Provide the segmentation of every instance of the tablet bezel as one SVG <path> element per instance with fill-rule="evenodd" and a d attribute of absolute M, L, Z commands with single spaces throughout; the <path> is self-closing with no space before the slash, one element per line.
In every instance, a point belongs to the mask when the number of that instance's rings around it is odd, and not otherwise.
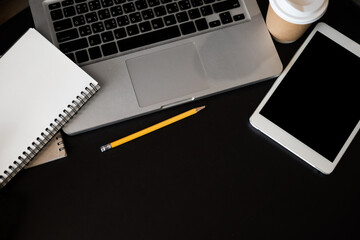
<path fill-rule="evenodd" d="M 300 141 L 294 136 L 285 131 L 265 117 L 259 113 L 260 112 L 284 78 L 308 44 L 316 33 L 319 32 L 354 54 L 360 58 L 360 49 L 358 44 L 324 23 L 318 23 L 291 60 L 287 66 L 275 82 L 253 114 L 250 118 L 250 123 L 256 128 L 296 155 L 321 172 L 325 174 L 330 174 L 334 169 L 360 128 L 360 120 L 357 124 L 349 136 L 334 160 L 330 161 L 305 144 Z"/>

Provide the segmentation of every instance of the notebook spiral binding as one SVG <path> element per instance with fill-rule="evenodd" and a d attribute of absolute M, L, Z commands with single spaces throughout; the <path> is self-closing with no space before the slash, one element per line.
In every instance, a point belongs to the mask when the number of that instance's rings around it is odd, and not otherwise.
<path fill-rule="evenodd" d="M 57 136 L 56 139 L 58 142 L 57 143 L 59 152 L 60 151 L 64 151 L 65 148 L 64 145 L 62 138 L 62 137 Z"/>
<path fill-rule="evenodd" d="M 32 142 L 22 154 L 18 159 L 13 162 L 13 165 L 10 165 L 8 170 L 6 170 L 2 173 L 0 173 L 0 188 L 4 187 L 22 168 L 32 160 L 35 156 L 55 135 L 59 131 L 79 110 L 90 98 L 93 95 L 100 89 L 100 86 L 90 83 L 89 87 L 86 87 L 85 90 L 80 93 L 81 95 L 76 97 L 76 99 L 72 101 L 72 103 L 67 106 L 67 109 L 64 109 L 62 113 L 58 115 L 58 118 L 54 119 L 54 122 L 49 124 L 49 128 L 45 128 L 44 132 L 41 132 L 36 139 L 37 142 Z"/>

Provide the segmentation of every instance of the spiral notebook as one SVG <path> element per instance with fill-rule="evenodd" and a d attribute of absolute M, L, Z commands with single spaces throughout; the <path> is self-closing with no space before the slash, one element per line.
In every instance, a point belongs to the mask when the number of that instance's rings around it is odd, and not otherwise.
<path fill-rule="evenodd" d="M 30 168 L 60 159 L 66 157 L 67 155 L 66 149 L 63 142 L 62 137 L 62 135 L 59 131 L 46 145 L 24 168 L 26 169 Z"/>
<path fill-rule="evenodd" d="M 29 29 L 0 59 L 0 110 L 1 114 L 0 123 L 0 189 L 7 183 L 35 156 L 88 100 L 99 88 L 98 83 L 63 54 L 34 29 Z"/>

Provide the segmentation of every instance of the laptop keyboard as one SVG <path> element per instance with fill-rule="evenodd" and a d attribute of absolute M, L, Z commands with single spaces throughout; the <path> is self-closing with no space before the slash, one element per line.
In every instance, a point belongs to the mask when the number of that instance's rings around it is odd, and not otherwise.
<path fill-rule="evenodd" d="M 59 49 L 75 62 L 79 64 L 84 64 L 118 55 L 121 55 L 140 48 L 149 47 L 159 43 L 173 41 L 214 30 L 225 26 L 229 26 L 246 20 L 245 10 L 238 0 L 89 0 L 65 0 L 58 2 L 46 3 L 52 23 Z"/>

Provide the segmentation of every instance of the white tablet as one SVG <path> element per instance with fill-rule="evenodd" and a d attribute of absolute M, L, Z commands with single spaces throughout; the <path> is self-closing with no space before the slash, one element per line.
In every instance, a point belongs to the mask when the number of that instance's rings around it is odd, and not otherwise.
<path fill-rule="evenodd" d="M 330 174 L 338 163 L 347 148 L 360 128 L 360 45 L 323 23 L 319 23 L 299 49 L 250 118 L 252 125 L 320 171 L 326 174 Z"/>

